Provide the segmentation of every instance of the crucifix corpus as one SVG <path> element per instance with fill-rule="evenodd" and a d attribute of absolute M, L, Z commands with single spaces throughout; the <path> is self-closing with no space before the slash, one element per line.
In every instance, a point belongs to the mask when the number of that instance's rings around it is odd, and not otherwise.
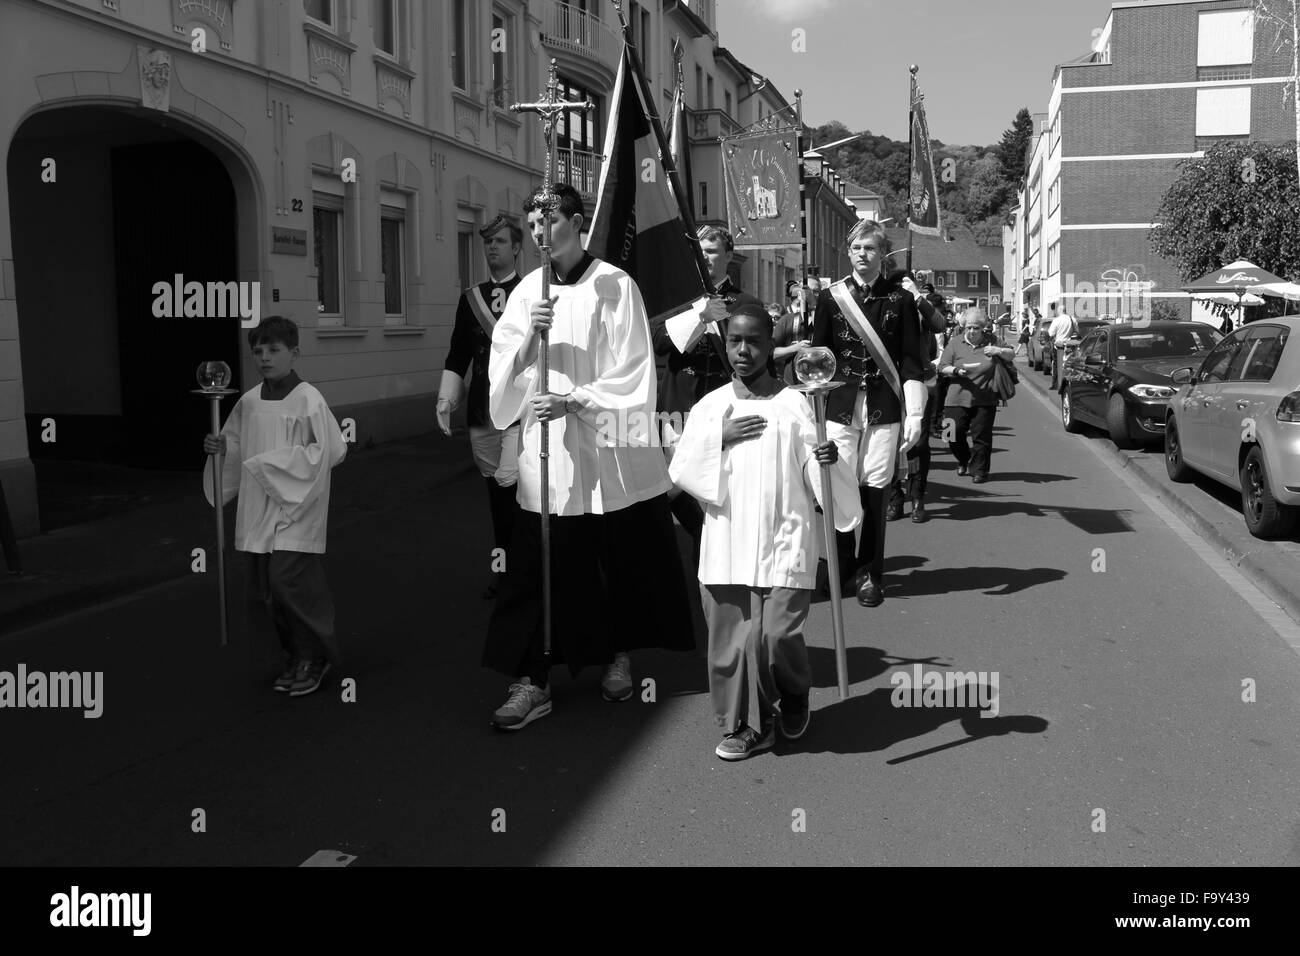
<path fill-rule="evenodd" d="M 540 244 L 541 262 L 541 292 L 543 299 L 550 299 L 550 258 L 552 217 L 558 206 L 559 198 L 554 191 L 554 136 L 556 120 L 562 112 L 595 109 L 593 102 L 567 102 L 559 99 L 559 84 L 556 59 L 551 58 L 548 79 L 543 96 L 538 102 L 512 104 L 510 109 L 515 112 L 535 112 L 541 120 L 545 149 L 544 179 L 536 198 L 543 225 L 543 236 Z M 551 578 L 550 567 L 549 422 L 541 421 L 540 473 L 540 526 L 542 546 L 542 577 L 544 654 L 548 667 L 552 648 Z M 543 332 L 540 337 L 538 353 L 538 385 L 541 394 L 549 393 L 550 384 L 549 373 L 548 332 Z"/>

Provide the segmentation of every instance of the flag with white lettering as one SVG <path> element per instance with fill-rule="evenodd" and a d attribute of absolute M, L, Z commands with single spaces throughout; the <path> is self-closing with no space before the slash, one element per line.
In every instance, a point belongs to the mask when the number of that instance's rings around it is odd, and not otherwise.
<path fill-rule="evenodd" d="M 712 290 L 706 281 L 707 271 L 695 235 L 694 221 L 671 177 L 672 156 L 633 48 L 625 42 L 613 94 L 598 195 L 586 247 L 589 253 L 626 271 L 639 286 L 649 319 L 681 312 Z"/>

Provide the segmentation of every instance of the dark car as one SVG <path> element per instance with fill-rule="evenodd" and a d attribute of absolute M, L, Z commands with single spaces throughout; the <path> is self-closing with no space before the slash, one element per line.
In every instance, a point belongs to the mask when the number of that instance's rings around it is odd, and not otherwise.
<path fill-rule="evenodd" d="M 1060 347 L 1048 348 L 1048 362 L 1043 371 L 1051 376 L 1051 389 L 1058 390 L 1061 383 L 1061 370 L 1064 364 L 1064 360 L 1074 353 L 1082 341 L 1089 333 L 1102 326 L 1109 324 L 1105 319 L 1075 319 L 1073 332 Z"/>
<path fill-rule="evenodd" d="M 1049 367 L 1049 355 L 1051 351 L 1050 339 L 1047 334 L 1050 318 L 1044 317 L 1032 318 L 1031 334 L 1026 346 L 1026 355 L 1029 367 L 1034 370 L 1041 370 L 1046 371 Z"/>
<path fill-rule="evenodd" d="M 1067 431 L 1078 432 L 1086 422 L 1108 429 L 1111 439 L 1122 448 L 1135 443 L 1154 443 L 1163 440 L 1167 404 L 1177 391 L 1170 379 L 1170 373 L 1205 355 L 1222 337 L 1218 331 L 1203 323 L 1180 321 L 1158 321 L 1104 325 L 1085 334 L 1078 348 L 1063 361 L 1060 390 L 1062 423 Z"/>

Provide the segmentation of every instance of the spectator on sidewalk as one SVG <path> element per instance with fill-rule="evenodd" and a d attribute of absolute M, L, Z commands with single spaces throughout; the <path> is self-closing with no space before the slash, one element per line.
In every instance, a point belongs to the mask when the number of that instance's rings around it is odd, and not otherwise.
<path fill-rule="evenodd" d="M 238 495 L 235 536 L 235 549 L 244 552 L 250 599 L 249 629 L 262 630 L 270 624 L 286 656 L 285 668 L 272 687 L 297 697 L 317 691 L 326 673 L 340 661 L 334 626 L 334 608 L 320 556 L 325 552 L 331 472 L 346 456 L 346 446 L 336 419 L 318 390 L 298 376 L 292 366 L 300 355 L 298 326 L 286 317 L 268 315 L 247 336 L 264 380 L 238 399 L 219 434 L 204 437 L 204 452 L 226 455 L 222 476 L 223 505 Z M 209 504 L 215 496 L 208 468 L 204 481 Z"/>
<path fill-rule="evenodd" d="M 799 351 L 810 346 L 811 328 L 815 305 L 812 295 L 807 288 L 792 281 L 787 288 L 789 310 L 776 321 L 773 331 L 773 361 L 777 377 L 781 378 L 788 384 L 794 384 L 792 360 Z M 801 315 L 801 301 L 806 305 L 806 315 Z"/>
<path fill-rule="evenodd" d="M 953 422 L 953 436 L 949 441 L 949 447 L 959 464 L 958 475 L 971 475 L 973 483 L 984 483 L 988 477 L 992 451 L 993 429 L 999 394 L 985 383 L 993 369 L 993 363 L 999 359 L 1010 361 L 1014 351 L 1010 348 L 999 346 L 986 327 L 986 317 L 983 309 L 971 308 L 963 316 L 963 332 L 949 341 L 940 357 L 939 368 L 952 379 L 945 401 L 945 417 Z"/>

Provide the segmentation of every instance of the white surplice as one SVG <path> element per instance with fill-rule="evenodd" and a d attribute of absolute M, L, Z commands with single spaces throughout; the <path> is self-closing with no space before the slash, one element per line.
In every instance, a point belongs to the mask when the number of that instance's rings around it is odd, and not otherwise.
<path fill-rule="evenodd" d="M 822 502 L 821 466 L 815 461 L 816 425 L 806 396 L 788 387 L 769 399 L 738 399 L 734 384 L 730 383 L 707 394 L 691 411 L 669 467 L 671 480 L 702 503 L 704 511 L 699 577 L 702 584 L 813 589 L 818 561 L 825 551 L 821 523 L 813 508 Z M 836 528 L 842 531 L 853 531 L 862 520 L 860 496 L 848 483 L 833 480 Z M 722 448 L 722 420 L 729 406 L 731 419 L 759 414 L 767 423 L 760 437 Z"/>
<path fill-rule="evenodd" d="M 656 369 L 645 308 L 637 285 L 624 271 L 594 258 L 581 278 L 571 285 L 551 284 L 555 318 L 549 334 L 550 392 L 573 395 L 582 408 L 550 423 L 549 473 L 550 513 L 563 516 L 610 513 L 663 494 L 671 487 L 656 431 Z M 521 419 L 522 443 L 519 459 L 518 502 L 525 510 L 540 513 L 540 468 L 541 426 L 528 402 L 540 390 L 535 362 L 516 376 L 513 366 L 531 322 L 530 309 L 541 297 L 541 269 L 528 274 L 512 292 L 494 331 L 489 366 L 489 406 L 494 425 L 501 429 Z"/>
<path fill-rule="evenodd" d="M 284 551 L 325 553 L 331 472 L 346 456 L 346 445 L 336 420 L 320 392 L 307 382 L 300 382 L 280 400 L 262 400 L 260 384 L 240 396 L 222 428 L 227 447 L 222 476 L 223 504 L 238 494 L 235 539 L 236 550 L 257 553 Z M 213 499 L 210 464 L 204 472 L 204 490 L 209 504 Z"/>

